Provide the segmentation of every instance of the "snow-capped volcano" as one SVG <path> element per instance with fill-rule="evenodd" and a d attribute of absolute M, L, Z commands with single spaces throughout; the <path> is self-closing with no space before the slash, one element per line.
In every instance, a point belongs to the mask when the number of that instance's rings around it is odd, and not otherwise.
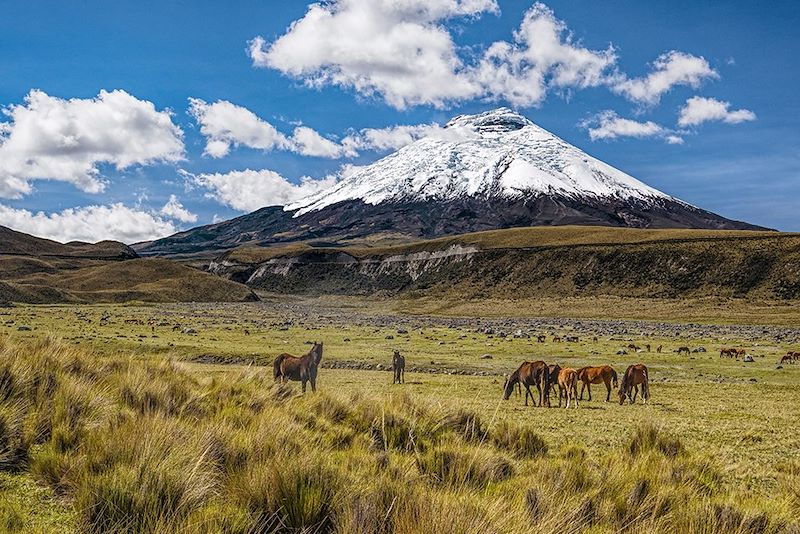
<path fill-rule="evenodd" d="M 333 243 L 384 237 L 395 240 L 427 238 L 504 228 L 551 225 L 589 225 L 652 228 L 758 229 L 752 225 L 731 220 L 677 200 L 592 157 L 509 109 L 502 108 L 484 113 L 456 117 L 443 128 L 370 165 L 349 170 L 335 186 L 286 207 L 271 206 L 231 220 L 183 232 L 161 240 L 137 245 L 136 250 L 143 254 L 193 254 L 201 251 L 226 249 L 244 245 L 264 245 L 295 241 Z"/>
<path fill-rule="evenodd" d="M 625 173 L 589 155 L 535 124 L 523 116 L 507 108 L 500 108 L 479 114 L 457 116 L 435 134 L 421 139 L 370 165 L 353 169 L 334 187 L 285 207 L 297 216 L 345 201 L 359 200 L 372 205 L 389 202 L 450 201 L 470 197 L 487 198 L 494 197 L 509 198 L 554 196 L 572 199 L 603 199 L 651 201 L 657 199 L 677 201 Z"/>

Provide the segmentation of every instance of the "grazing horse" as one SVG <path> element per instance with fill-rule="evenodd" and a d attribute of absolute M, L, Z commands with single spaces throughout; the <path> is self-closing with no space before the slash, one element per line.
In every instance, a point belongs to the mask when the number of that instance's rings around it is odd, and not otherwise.
<path fill-rule="evenodd" d="M 657 354 L 662 352 L 663 345 L 659 345 L 656 349 Z"/>
<path fill-rule="evenodd" d="M 551 390 L 555 389 L 554 394 L 557 392 L 560 394 L 560 390 L 558 387 L 558 376 L 561 370 L 560 364 L 552 364 L 548 366 L 548 381 L 545 395 L 547 400 L 547 405 L 550 406 L 550 396 Z"/>
<path fill-rule="evenodd" d="M 651 352 L 651 346 L 650 344 L 646 344 L 645 346 L 646 350 L 648 353 Z"/>
<path fill-rule="evenodd" d="M 736 349 L 730 348 L 721 348 L 720 351 L 720 357 L 724 357 L 733 358 L 736 356 Z"/>
<path fill-rule="evenodd" d="M 565 409 L 569 408 L 572 400 L 574 400 L 575 408 L 578 408 L 578 395 L 577 390 L 578 372 L 572 368 L 565 368 L 560 370 L 558 375 L 559 395 L 559 408 L 561 405 L 561 398 L 562 393 L 566 399 Z"/>
<path fill-rule="evenodd" d="M 624 404 L 625 398 L 629 399 L 630 404 L 634 404 L 639 391 L 639 384 L 641 386 L 642 401 L 644 405 L 650 397 L 649 390 L 649 380 L 647 367 L 642 364 L 635 364 L 628 367 L 620 383 L 619 393 L 618 391 L 620 405 Z"/>
<path fill-rule="evenodd" d="M 577 336 L 568 336 L 565 338 L 566 342 L 577 342 L 579 341 L 579 337 Z"/>
<path fill-rule="evenodd" d="M 537 338 L 537 342 L 541 343 L 545 343 L 546 341 L 546 336 L 544 335 L 538 335 Z"/>
<path fill-rule="evenodd" d="M 739 356 L 744 357 L 746 354 L 746 350 L 744 349 L 738 349 L 736 350 L 735 351 L 737 359 Z"/>
<path fill-rule="evenodd" d="M 583 400 L 584 389 L 588 390 L 588 401 L 592 400 L 590 384 L 597 384 L 604 383 L 607 389 L 607 395 L 606 402 L 610 401 L 610 394 L 613 386 L 614 388 L 618 387 L 617 373 L 611 366 L 605 365 L 603 366 L 590 366 L 581 368 L 577 370 L 579 380 L 583 383 L 581 389 L 580 396 L 580 400 Z"/>
<path fill-rule="evenodd" d="M 690 351 L 689 347 L 684 346 L 678 348 L 677 352 L 679 355 L 683 353 L 685 353 L 688 355 L 689 355 L 691 351 Z"/>
<path fill-rule="evenodd" d="M 788 352 L 787 354 L 782 357 L 779 363 L 779 364 L 790 363 L 794 363 L 796 356 L 797 353 Z"/>
<path fill-rule="evenodd" d="M 553 341 L 554 343 L 558 342 L 561 342 L 562 340 L 563 339 L 559 336 L 555 336 L 553 337 Z"/>
<path fill-rule="evenodd" d="M 536 407 L 536 401 L 530 389 L 530 385 L 535 385 L 539 394 L 539 406 L 542 406 L 544 399 L 544 394 L 548 385 L 548 367 L 546 363 L 542 361 L 536 361 L 534 362 L 523 362 L 518 369 L 511 374 L 506 380 L 504 386 L 504 400 L 508 400 L 516 384 L 522 384 L 526 390 L 525 401 L 525 406 L 528 406 L 528 395 Z M 549 396 L 547 396 L 548 404 L 549 406 Z"/>
<path fill-rule="evenodd" d="M 404 379 L 405 359 L 398 350 L 394 350 L 393 357 L 392 365 L 393 373 L 393 384 L 398 383 L 404 383 Z"/>
<path fill-rule="evenodd" d="M 311 383 L 312 392 L 316 392 L 316 385 L 317 369 L 323 355 L 323 343 L 314 342 L 312 349 L 305 355 L 301 357 L 297 357 L 287 353 L 283 353 L 276 357 L 273 364 L 275 381 L 280 380 L 283 385 L 289 380 L 299 381 L 302 382 L 302 392 L 305 393 L 307 381 Z"/>

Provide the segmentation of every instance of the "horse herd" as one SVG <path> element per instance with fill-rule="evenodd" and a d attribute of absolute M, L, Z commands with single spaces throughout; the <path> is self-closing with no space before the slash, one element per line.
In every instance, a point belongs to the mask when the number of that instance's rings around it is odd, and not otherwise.
<path fill-rule="evenodd" d="M 562 368 L 557 364 L 548 365 L 543 361 L 526 361 L 505 380 L 503 398 L 508 401 L 516 386 L 519 392 L 523 386 L 525 390 L 525 405 L 528 406 L 528 396 L 536 406 L 536 401 L 530 387 L 536 386 L 539 396 L 538 406 L 551 406 L 550 391 L 557 388 L 560 408 L 563 400 L 567 409 L 572 403 L 577 409 L 579 400 L 583 400 L 584 391 L 588 391 L 588 400 L 591 401 L 591 385 L 603 383 L 607 390 L 606 403 L 610 400 L 612 387 L 618 387 L 619 404 L 623 404 L 626 398 L 632 405 L 641 391 L 642 402 L 646 403 L 650 396 L 648 370 L 644 364 L 636 364 L 628 366 L 619 384 L 616 371 L 610 365 L 583 367 L 579 369 L 569 368 Z M 301 381 L 302 391 L 305 394 L 307 383 L 310 383 L 312 391 L 316 393 L 316 382 L 318 367 L 323 357 L 323 342 L 314 342 L 312 347 L 306 355 L 298 357 L 285 353 L 278 355 L 273 362 L 274 379 L 285 384 L 288 380 Z M 404 383 L 405 358 L 395 349 L 392 361 L 393 383 Z M 582 384 L 579 399 L 577 388 L 579 380 Z"/>
<path fill-rule="evenodd" d="M 588 400 L 591 400 L 591 384 L 604 384 L 607 390 L 606 403 L 610 400 L 612 387 L 619 387 L 618 394 L 620 406 L 627 398 L 632 405 L 639 394 L 640 386 L 642 402 L 646 403 L 650 396 L 648 370 L 644 364 L 635 364 L 628 366 L 619 385 L 616 371 L 610 365 L 582 367 L 578 369 L 572 368 L 562 368 L 557 364 L 548 365 L 543 361 L 526 361 L 505 380 L 503 398 L 508 401 L 516 386 L 519 391 L 521 385 L 525 390 L 525 405 L 528 406 L 528 396 L 536 406 L 537 404 L 529 386 L 535 386 L 538 392 L 538 406 L 551 406 L 550 396 L 551 390 L 557 389 L 560 408 L 563 401 L 566 409 L 572 404 L 577 408 L 579 400 L 583 400 L 584 390 L 588 391 Z M 579 381 L 582 383 L 579 399 L 577 386 Z"/>

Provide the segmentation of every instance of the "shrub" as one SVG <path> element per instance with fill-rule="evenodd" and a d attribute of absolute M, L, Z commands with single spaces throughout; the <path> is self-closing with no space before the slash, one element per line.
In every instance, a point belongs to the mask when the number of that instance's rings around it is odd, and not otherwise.
<path fill-rule="evenodd" d="M 681 441 L 676 437 L 664 435 L 658 428 L 652 425 L 642 425 L 636 429 L 633 436 L 630 441 L 628 449 L 632 456 L 637 456 L 650 451 L 656 451 L 668 457 L 673 458 L 679 455 L 684 449 Z"/>
<path fill-rule="evenodd" d="M 519 457 L 528 458 L 543 456 L 547 453 L 548 449 L 546 442 L 529 426 L 519 426 L 503 421 L 495 427 L 491 434 L 492 442 L 498 447 L 511 452 Z"/>

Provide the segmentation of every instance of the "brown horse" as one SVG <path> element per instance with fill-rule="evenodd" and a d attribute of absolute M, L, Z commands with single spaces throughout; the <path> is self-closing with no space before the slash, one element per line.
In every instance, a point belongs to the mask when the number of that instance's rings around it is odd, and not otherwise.
<path fill-rule="evenodd" d="M 541 343 L 545 343 L 546 341 L 546 336 L 544 335 L 538 335 L 537 338 L 537 342 Z"/>
<path fill-rule="evenodd" d="M 566 400 L 565 408 L 569 408 L 572 400 L 574 400 L 575 408 L 578 408 L 578 395 L 577 391 L 578 373 L 574 368 L 562 368 L 558 374 L 559 396 L 559 408 L 561 404 L 562 393 Z"/>
<path fill-rule="evenodd" d="M 630 404 L 634 404 L 639 391 L 639 385 L 641 385 L 642 397 L 643 404 L 645 404 L 650 397 L 649 390 L 649 379 L 647 367 L 642 364 L 635 364 L 629 366 L 623 376 L 618 393 L 620 405 L 624 404 L 625 398 L 629 399 Z"/>
<path fill-rule="evenodd" d="M 721 348 L 720 351 L 720 357 L 736 358 L 736 349 L 732 348 Z"/>
<path fill-rule="evenodd" d="M 535 385 L 539 394 L 539 406 L 542 406 L 544 399 L 544 394 L 548 385 L 548 368 L 544 361 L 537 361 L 533 362 L 523 362 L 518 369 L 511 374 L 506 380 L 504 386 L 504 400 L 508 400 L 510 397 L 515 385 L 520 384 L 525 387 L 526 391 L 525 400 L 525 406 L 528 406 L 528 397 L 530 394 L 531 399 L 536 407 L 536 401 L 530 389 L 530 385 Z M 547 397 L 549 406 L 549 395 Z"/>
<path fill-rule="evenodd" d="M 393 384 L 398 383 L 404 383 L 404 379 L 405 359 L 398 350 L 394 350 L 393 357 L 392 365 L 393 371 Z"/>
<path fill-rule="evenodd" d="M 656 349 L 657 354 L 662 352 L 663 345 L 659 345 Z"/>
<path fill-rule="evenodd" d="M 560 390 L 558 386 L 558 376 L 561 370 L 560 364 L 552 364 L 548 366 L 548 385 L 546 389 L 547 404 L 550 406 L 550 396 L 551 390 L 555 389 L 554 394 L 559 393 L 560 398 Z"/>
<path fill-rule="evenodd" d="M 782 357 L 779 363 L 779 364 L 790 363 L 794 363 L 794 362 L 796 358 L 795 354 L 797 353 L 788 352 L 787 354 Z"/>
<path fill-rule="evenodd" d="M 685 354 L 689 355 L 691 351 L 690 351 L 689 347 L 684 346 L 678 348 L 677 351 L 678 354 L 687 353 Z"/>
<path fill-rule="evenodd" d="M 617 373 L 611 366 L 605 365 L 604 366 L 586 367 L 581 368 L 577 371 L 579 380 L 583 383 L 581 389 L 580 396 L 580 400 L 583 400 L 584 389 L 588 390 L 588 401 L 592 400 L 590 384 L 597 384 L 604 383 L 607 389 L 607 395 L 606 402 L 610 401 L 610 394 L 613 386 L 614 388 L 618 387 Z"/>
<path fill-rule="evenodd" d="M 312 349 L 305 355 L 301 357 L 297 357 L 287 353 L 283 353 L 276 357 L 273 364 L 275 381 L 280 380 L 283 385 L 289 380 L 299 381 L 302 382 L 302 392 L 305 393 L 307 381 L 311 383 L 312 392 L 316 392 L 316 385 L 317 369 L 323 354 L 323 343 L 314 342 Z"/>

